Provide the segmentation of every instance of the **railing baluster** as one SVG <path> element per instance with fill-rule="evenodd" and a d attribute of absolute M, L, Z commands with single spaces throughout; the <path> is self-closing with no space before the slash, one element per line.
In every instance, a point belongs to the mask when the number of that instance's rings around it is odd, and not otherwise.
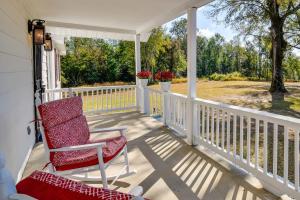
<path fill-rule="evenodd" d="M 157 92 L 155 92 L 155 96 L 156 108 L 156 116 L 158 113 L 158 96 Z"/>
<path fill-rule="evenodd" d="M 215 118 L 214 120 L 215 116 L 215 110 L 213 106 L 211 109 L 212 114 L 211 117 L 211 143 L 214 144 L 214 136 L 215 138 L 214 130 L 215 132 L 214 128 L 215 124 L 214 122 Z"/>
<path fill-rule="evenodd" d="M 93 112 L 94 110 L 94 90 L 92 88 L 91 93 L 92 91 L 92 97 L 91 102 L 92 100 L 91 105 L 92 103 L 91 108 Z"/>
<path fill-rule="evenodd" d="M 217 117 L 216 122 L 217 122 L 216 127 L 216 146 L 219 147 L 219 143 L 220 129 L 219 124 L 220 122 L 219 113 L 220 115 L 218 107 L 216 113 Z"/>
<path fill-rule="evenodd" d="M 106 96 L 105 94 L 106 98 L 106 111 L 108 111 L 108 89 L 105 90 Z"/>
<path fill-rule="evenodd" d="M 128 93 L 129 97 L 129 105 L 130 107 L 133 106 L 133 91 L 132 93 L 133 89 L 132 87 L 130 88 L 129 89 L 129 95 Z M 149 95 L 150 95 L 150 91 L 149 90 Z M 149 96 L 149 97 L 150 97 L 150 96 Z"/>
<path fill-rule="evenodd" d="M 274 126 L 274 131 L 273 135 L 274 133 L 273 144 L 273 177 L 277 182 L 277 158 L 278 152 L 277 148 L 278 142 L 278 124 L 275 123 Z"/>
<path fill-rule="evenodd" d="M 85 101 L 86 105 L 86 111 L 89 111 L 88 106 L 88 91 L 86 91 Z"/>
<path fill-rule="evenodd" d="M 119 91 L 119 107 L 121 110 L 122 106 L 122 88 L 120 88 Z"/>
<path fill-rule="evenodd" d="M 114 93 L 114 103 L 116 110 L 118 107 L 117 94 L 117 88 L 115 88 Z"/>
<path fill-rule="evenodd" d="M 295 136 L 294 151 L 295 151 L 294 156 L 295 167 L 294 171 L 295 177 L 295 189 L 298 193 L 299 189 L 299 163 L 300 165 L 299 160 L 299 137 L 300 131 L 296 130 L 295 131 Z"/>
<path fill-rule="evenodd" d="M 237 123 L 237 118 L 236 114 L 234 114 L 233 119 L 233 150 L 234 160 L 236 160 L 236 142 L 237 138 L 236 137 Z"/>
<path fill-rule="evenodd" d="M 247 124 L 247 165 L 250 166 L 251 149 L 251 119 L 252 118 L 248 117 Z"/>
<path fill-rule="evenodd" d="M 183 106 L 183 111 L 184 109 L 183 114 L 183 126 L 186 131 L 187 127 L 185 126 L 187 126 L 186 121 L 186 116 L 187 118 L 186 114 L 186 110 L 187 112 L 186 107 L 186 101 L 184 101 Z"/>
<path fill-rule="evenodd" d="M 243 161 L 243 156 L 244 142 L 244 138 L 243 140 L 244 136 L 244 116 L 240 116 L 240 160 Z"/>
<path fill-rule="evenodd" d="M 289 164 L 288 165 L 289 159 L 288 155 L 289 153 L 289 143 L 288 132 L 289 130 L 287 126 L 284 126 L 284 182 L 286 186 L 288 183 L 288 166 Z"/>
<path fill-rule="evenodd" d="M 267 174 L 268 172 L 268 122 L 264 121 L 264 149 L 263 153 L 264 159 L 264 174 Z"/>
<path fill-rule="evenodd" d="M 181 118 L 180 119 L 181 125 L 183 128 L 184 130 L 184 118 L 183 118 L 185 110 L 184 109 L 184 103 L 182 100 L 180 104 L 181 104 Z"/>
<path fill-rule="evenodd" d="M 127 100 L 126 101 L 126 107 L 128 108 L 130 105 L 130 95 L 129 97 L 130 92 L 130 88 L 127 88 L 126 93 Z"/>
<path fill-rule="evenodd" d="M 226 125 L 227 123 L 226 127 L 227 131 L 226 130 L 227 134 L 226 136 L 227 140 L 227 153 L 229 157 L 230 154 L 230 146 L 231 148 L 230 141 L 230 130 L 231 126 L 230 122 L 231 118 L 231 114 L 228 112 L 227 111 L 227 115 L 226 117 L 227 121 Z"/>
<path fill-rule="evenodd" d="M 210 142 L 209 133 L 210 129 L 209 128 L 210 123 L 208 122 L 210 122 L 209 117 L 210 119 L 210 107 L 207 106 L 206 109 L 206 141 L 209 142 Z"/>
<path fill-rule="evenodd" d="M 108 90 L 110 91 L 110 96 L 109 94 L 110 100 L 110 108 L 111 110 L 115 107 L 113 107 L 112 96 L 112 89 Z"/>
<path fill-rule="evenodd" d="M 96 92 L 97 98 L 96 97 L 97 102 L 96 106 L 97 112 L 99 109 L 99 90 L 97 88 Z"/>
<path fill-rule="evenodd" d="M 204 133 L 205 135 L 205 106 L 204 105 L 200 106 L 202 107 L 202 121 L 201 126 L 202 124 L 202 140 L 206 139 L 205 138 Z"/>
<path fill-rule="evenodd" d="M 200 116 L 201 114 L 201 108 L 200 104 L 196 104 L 197 112 L 197 121 L 196 119 L 197 125 L 197 133 L 196 131 L 198 140 L 196 143 L 200 140 L 201 128 L 201 120 L 200 122 L 201 118 Z"/>
<path fill-rule="evenodd" d="M 126 106 L 126 88 L 124 88 L 123 91 L 123 110 L 125 110 Z"/>
<path fill-rule="evenodd" d="M 255 139 L 255 168 L 258 169 L 259 163 L 258 164 L 259 160 L 258 161 L 259 157 L 258 159 L 259 151 L 259 121 L 260 123 L 259 119 L 256 119 L 256 124 Z"/>
<path fill-rule="evenodd" d="M 222 149 L 224 152 L 225 148 L 225 112 L 226 111 L 222 110 L 222 137 L 221 138 L 222 142 L 221 140 L 222 144 Z"/>
<path fill-rule="evenodd" d="M 102 88 L 101 90 L 101 109 L 103 112 L 104 108 L 104 92 L 103 94 L 104 90 Z"/>

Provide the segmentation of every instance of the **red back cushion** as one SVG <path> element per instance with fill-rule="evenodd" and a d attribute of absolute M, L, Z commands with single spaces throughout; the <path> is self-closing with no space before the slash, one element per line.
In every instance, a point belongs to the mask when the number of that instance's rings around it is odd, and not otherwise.
<path fill-rule="evenodd" d="M 73 97 L 69 98 L 48 102 L 40 105 L 38 107 L 41 117 L 44 128 L 47 129 L 62 123 L 79 116 L 83 114 L 82 107 L 82 102 L 81 97 Z"/>
<path fill-rule="evenodd" d="M 87 122 L 85 116 L 82 115 L 80 116 L 72 119 L 63 123 L 57 125 L 47 130 L 47 135 L 46 137 L 49 142 L 48 144 L 49 148 L 58 148 L 70 146 L 86 144 L 88 142 L 90 134 L 89 135 L 89 130 Z"/>
<path fill-rule="evenodd" d="M 25 194 L 40 200 L 102 200 L 126 200 L 133 199 L 134 196 L 123 193 L 111 190 L 100 188 L 91 187 L 79 182 L 76 182 L 62 177 L 47 173 L 38 171 L 36 171 L 28 177 L 21 181 L 16 186 L 18 193 Z"/>
<path fill-rule="evenodd" d="M 80 97 L 73 97 L 54 101 L 43 104 L 38 107 L 41 117 L 42 122 L 44 129 L 47 142 L 49 149 L 63 147 L 75 145 L 86 144 L 89 139 L 89 131 L 86 119 L 83 115 L 82 106 L 82 101 Z"/>

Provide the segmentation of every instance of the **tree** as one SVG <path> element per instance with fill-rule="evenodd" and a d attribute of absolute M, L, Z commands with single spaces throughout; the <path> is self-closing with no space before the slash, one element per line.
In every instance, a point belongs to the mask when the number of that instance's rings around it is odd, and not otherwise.
<path fill-rule="evenodd" d="M 135 46 L 134 42 L 130 41 L 120 41 L 116 47 L 115 49 L 115 53 L 113 56 L 116 60 L 116 72 L 117 80 L 128 82 L 135 80 Z"/>
<path fill-rule="evenodd" d="M 187 20 L 186 18 L 182 18 L 182 19 L 174 21 L 172 24 L 172 27 L 170 28 L 170 32 L 175 40 L 176 40 L 180 43 L 181 47 L 181 48 L 184 52 L 186 58 L 187 52 Z"/>
<path fill-rule="evenodd" d="M 288 47 L 295 47 L 300 48 L 300 6 L 299 0 L 224 0 L 219 0 L 212 5 L 213 9 L 209 14 L 214 17 L 218 16 L 222 13 L 226 12 L 225 22 L 241 32 L 241 33 L 246 35 L 257 36 L 258 30 L 262 30 L 268 34 L 271 39 L 271 44 L 272 44 L 270 53 L 272 64 L 272 81 L 270 89 L 270 93 L 276 93 L 281 95 L 287 91 L 284 85 L 283 70 L 283 60 Z"/>
<path fill-rule="evenodd" d="M 289 54 L 286 59 L 285 58 L 284 65 L 286 70 L 287 78 L 294 80 L 296 80 L 296 81 L 300 79 L 300 62 L 299 58 L 298 58 L 294 55 L 293 54 Z"/>

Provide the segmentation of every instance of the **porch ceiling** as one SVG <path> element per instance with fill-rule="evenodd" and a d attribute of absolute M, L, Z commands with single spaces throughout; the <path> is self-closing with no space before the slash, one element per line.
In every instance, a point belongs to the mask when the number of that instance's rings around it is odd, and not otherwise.
<path fill-rule="evenodd" d="M 67 32 L 62 28 L 67 28 L 67 29 L 71 35 L 72 33 L 71 29 L 80 30 L 86 30 L 91 31 L 90 35 L 100 33 L 113 33 L 112 38 L 122 38 L 122 35 L 127 35 L 126 39 L 134 39 L 133 35 L 140 33 L 142 36 L 142 40 L 147 40 L 147 35 L 143 36 L 153 28 L 161 25 L 185 13 L 188 7 L 199 7 L 214 0 L 128 0 L 50 0 L 27 0 L 27 5 L 32 11 L 36 18 L 44 19 L 48 22 L 47 26 L 52 27 L 52 31 L 60 32 Z"/>

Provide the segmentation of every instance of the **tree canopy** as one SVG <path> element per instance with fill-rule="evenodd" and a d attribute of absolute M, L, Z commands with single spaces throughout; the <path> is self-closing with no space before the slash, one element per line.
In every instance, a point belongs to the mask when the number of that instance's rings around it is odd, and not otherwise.
<path fill-rule="evenodd" d="M 243 36 L 251 36 L 259 40 L 262 36 L 267 37 L 271 44 L 269 49 L 272 68 L 272 82 L 270 90 L 271 93 L 285 93 L 286 91 L 284 84 L 284 73 L 283 64 L 286 54 L 293 48 L 300 48 L 300 4 L 299 0 L 217 0 L 212 6 L 213 8 L 210 14 L 213 18 L 221 14 L 225 14 L 224 22 L 239 31 Z"/>
<path fill-rule="evenodd" d="M 67 49 L 67 55 L 62 58 L 62 62 L 63 82 L 64 86 L 74 86 L 97 83 L 118 81 L 131 82 L 135 82 L 135 71 L 134 42 L 128 41 L 115 41 L 98 39 L 78 38 L 72 38 L 66 41 Z M 243 37 L 237 36 L 232 40 L 227 42 L 223 36 L 217 33 L 213 37 L 197 36 L 197 77 L 208 77 L 215 73 L 225 74 L 237 71 L 253 80 L 272 80 L 272 63 L 270 59 L 270 37 L 264 34 L 254 40 L 242 43 Z M 141 45 L 141 56 L 142 68 L 155 73 L 159 70 L 170 70 L 174 72 L 177 77 L 186 77 L 186 57 L 186 19 L 180 19 L 172 24 L 169 30 L 160 27 L 152 31 L 149 40 Z M 300 80 L 300 60 L 290 50 L 283 62 L 284 69 L 283 74 L 285 79 Z"/>

